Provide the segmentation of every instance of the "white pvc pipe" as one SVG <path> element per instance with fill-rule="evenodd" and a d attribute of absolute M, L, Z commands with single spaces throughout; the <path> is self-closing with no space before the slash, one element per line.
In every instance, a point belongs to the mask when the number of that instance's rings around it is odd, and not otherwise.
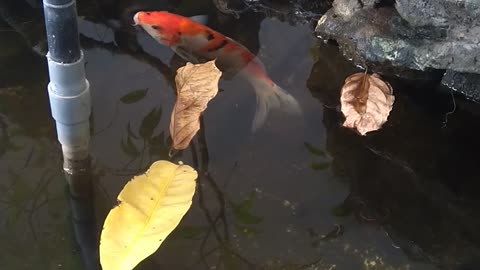
<path fill-rule="evenodd" d="M 49 68 L 50 82 L 48 86 L 48 90 L 52 115 L 56 122 L 58 139 L 62 146 L 65 168 L 67 172 L 70 170 L 69 162 L 84 160 L 88 158 L 90 133 L 89 126 L 89 119 L 91 111 L 91 102 L 89 86 L 89 81 L 85 78 L 84 59 L 83 51 L 79 60 L 73 63 L 61 63 L 54 61 L 47 53 L 48 64 Z"/>

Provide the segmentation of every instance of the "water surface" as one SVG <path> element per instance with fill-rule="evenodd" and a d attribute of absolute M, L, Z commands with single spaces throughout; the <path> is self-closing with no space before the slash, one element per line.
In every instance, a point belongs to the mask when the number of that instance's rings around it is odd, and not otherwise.
<path fill-rule="evenodd" d="M 338 109 L 339 90 L 345 77 L 359 70 L 341 57 L 336 46 L 319 42 L 313 35 L 310 25 L 288 23 L 260 13 L 244 13 L 239 19 L 210 13 L 210 26 L 239 41 L 256 53 L 265 65 L 270 77 L 295 97 L 303 109 L 303 116 L 292 116 L 279 112 L 272 112 L 263 128 L 252 134 L 250 128 L 255 109 L 255 95 L 250 85 L 238 78 L 220 81 L 221 92 L 210 104 L 202 120 L 203 127 L 190 148 L 174 158 L 196 167 L 201 173 L 192 207 L 178 227 L 155 254 L 135 269 L 474 269 L 476 256 L 479 252 L 477 181 L 479 124 L 475 106 L 461 101 L 445 123 L 445 114 L 452 109 L 450 93 L 435 91 L 434 84 L 419 87 L 392 79 L 396 100 L 390 119 L 383 129 L 364 138 L 341 127 L 342 119 Z M 72 217 L 85 201 L 69 198 L 61 168 L 62 159 L 46 94 L 48 75 L 45 59 L 37 55 L 19 34 L 3 23 L 0 32 L 0 249 L 0 269 L 86 269 L 81 254 L 89 254 L 75 241 L 75 236 L 89 234 L 98 237 L 99 230 Z M 92 93 L 92 135 L 91 140 L 92 172 L 95 184 L 95 217 L 97 228 L 101 228 L 105 217 L 119 192 L 132 175 L 142 172 L 155 160 L 168 159 L 170 114 L 175 100 L 172 78 L 176 67 L 184 63 L 168 48 L 161 46 L 139 29 L 120 27 L 116 31 L 99 16 L 94 6 L 85 4 L 79 6 L 81 39 L 86 59 L 86 70 Z M 120 99 L 127 94 L 138 89 L 148 89 L 146 97 L 134 104 L 125 104 Z M 206 7 L 185 7 L 185 15 L 202 14 Z M 153 110 L 162 112 L 159 121 L 148 122 L 146 116 Z M 150 138 L 142 138 L 138 132 L 142 128 L 149 130 Z"/>

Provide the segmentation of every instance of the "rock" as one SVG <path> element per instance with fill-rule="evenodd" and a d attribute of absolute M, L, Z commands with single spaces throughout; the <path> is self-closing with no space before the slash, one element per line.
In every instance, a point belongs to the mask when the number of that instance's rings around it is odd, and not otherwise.
<path fill-rule="evenodd" d="M 422 1 L 396 0 L 396 8 L 400 15 L 407 21 L 414 26 L 423 26 L 430 25 L 438 27 L 446 27 L 448 22 L 448 16 L 446 11 L 440 0 L 438 0 L 428 1 L 430 0 Z"/>
<path fill-rule="evenodd" d="M 335 14 L 340 16 L 344 19 L 349 19 L 356 12 L 362 8 L 362 5 L 360 1 L 356 0 L 335 0 L 333 3 L 333 7 Z"/>
<path fill-rule="evenodd" d="M 392 74 L 403 77 L 411 77 L 409 73 L 415 70 L 430 70 L 431 66 L 427 65 L 430 59 L 424 59 L 425 50 L 428 50 L 425 45 L 417 47 L 417 41 L 423 40 L 423 35 L 422 31 L 417 31 L 409 27 L 407 23 L 403 20 L 393 8 L 379 8 L 377 9 L 362 9 L 356 12 L 350 20 L 345 20 L 336 14 L 334 9 L 329 10 L 319 21 L 316 28 L 317 36 L 323 39 L 331 39 L 336 40 L 346 58 L 352 60 L 357 64 L 368 67 L 371 71 L 378 71 L 385 74 Z"/>
<path fill-rule="evenodd" d="M 441 82 L 444 85 L 464 95 L 468 99 L 476 102 L 480 102 L 480 93 L 479 89 L 480 81 L 480 74 L 464 73 L 456 72 L 449 69 L 445 74 Z"/>
<path fill-rule="evenodd" d="M 409 78 L 413 78 L 411 73 L 436 70 L 450 70 L 456 74 L 454 80 L 450 77 L 446 77 L 445 81 L 452 82 L 461 81 L 463 85 L 456 83 L 454 87 L 471 99 L 479 101 L 480 87 L 475 88 L 479 81 L 472 75 L 458 75 L 462 73 L 469 73 L 480 74 L 480 1 L 474 0 L 424 0 L 420 1 L 398 0 L 389 7 L 388 0 L 379 1 L 373 0 L 335 0 L 332 7 L 319 21 L 316 28 L 317 36 L 323 39 L 336 40 L 346 58 L 369 69 L 383 74 Z"/>
<path fill-rule="evenodd" d="M 380 0 L 361 0 L 361 1 L 363 5 L 363 7 L 370 8 L 372 8 L 379 4 L 382 1 Z"/>
<path fill-rule="evenodd" d="M 212 2 L 221 13 L 232 15 L 237 18 L 242 14 L 253 11 L 264 14 L 268 17 L 274 17 L 282 21 L 287 22 L 293 25 L 304 24 L 310 24 L 314 25 L 320 16 L 332 7 L 331 0 L 316 1 L 310 0 L 271 0 L 267 1 L 255 0 L 213 0 Z"/>
<path fill-rule="evenodd" d="M 423 71 L 430 69 L 450 69 L 461 72 L 480 73 L 480 60 L 475 56 L 480 55 L 480 28 L 473 28 L 461 38 L 459 33 L 454 36 L 450 36 L 446 29 L 429 27 L 412 27 L 392 8 L 386 7 L 376 9 L 370 8 L 358 10 L 348 21 L 338 16 L 334 9 L 327 12 L 320 20 L 316 28 L 316 32 L 319 37 L 336 40 L 343 50 L 345 55 L 358 63 L 378 65 L 383 65 Z"/>
<path fill-rule="evenodd" d="M 480 24 L 480 2 L 473 0 L 458 0 L 454 1 L 448 0 L 424 0 L 420 1 L 400 0 L 396 0 L 396 8 L 400 15 L 413 26 L 453 27 L 460 26 L 474 26 Z"/>
<path fill-rule="evenodd" d="M 335 12 L 335 14 L 340 16 L 344 19 L 349 19 L 354 13 L 363 8 L 372 8 L 379 4 L 381 0 L 335 0 L 332 5 Z"/>

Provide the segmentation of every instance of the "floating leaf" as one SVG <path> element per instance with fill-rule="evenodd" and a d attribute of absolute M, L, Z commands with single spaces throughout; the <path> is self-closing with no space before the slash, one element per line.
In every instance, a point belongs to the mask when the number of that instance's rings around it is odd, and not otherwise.
<path fill-rule="evenodd" d="M 150 155 L 153 155 L 161 157 L 167 157 L 168 155 L 169 150 L 166 145 L 170 145 L 166 142 L 163 131 L 157 135 L 152 137 L 150 141 L 149 142 L 149 147 L 148 148 Z"/>
<path fill-rule="evenodd" d="M 154 130 L 157 126 L 159 123 L 161 119 L 162 112 L 161 108 L 153 108 L 143 119 L 139 129 L 139 134 L 143 139 L 148 140 L 152 137 Z"/>
<path fill-rule="evenodd" d="M 318 46 L 314 46 L 312 47 L 308 50 L 308 54 L 310 58 L 314 63 L 318 61 L 319 57 L 319 52 L 321 52 L 321 51 Z"/>
<path fill-rule="evenodd" d="M 170 133 L 173 140 L 173 149 L 179 150 L 187 148 L 190 142 L 196 133 L 200 128 L 200 124 L 199 117 L 207 107 L 207 103 L 218 93 L 218 82 L 222 72 L 215 66 L 215 60 L 202 64 L 196 65 L 189 63 L 177 70 L 177 74 L 175 79 L 177 91 L 177 99 L 171 116 L 170 129 Z"/>
<path fill-rule="evenodd" d="M 263 218 L 254 215 L 250 213 L 250 211 L 253 206 L 253 202 L 252 198 L 248 198 L 239 204 L 236 205 L 232 203 L 233 205 L 233 213 L 235 217 L 240 223 L 245 224 L 257 224 L 261 222 Z"/>
<path fill-rule="evenodd" d="M 243 211 L 240 209 L 235 209 L 234 212 L 234 214 L 238 221 L 243 224 L 249 224 L 247 225 L 257 224 L 261 222 L 262 220 L 263 219 L 259 217 L 254 215 L 249 212 L 245 211 Z"/>
<path fill-rule="evenodd" d="M 320 163 L 313 163 L 311 164 L 311 168 L 314 170 L 323 170 L 327 169 L 330 165 L 330 163 L 328 162 L 324 162 Z"/>
<path fill-rule="evenodd" d="M 165 143 L 165 136 L 163 131 L 157 135 L 152 137 L 150 141 L 150 144 L 153 145 L 159 145 L 163 146 Z"/>
<path fill-rule="evenodd" d="M 148 91 L 148 87 L 147 89 L 141 89 L 133 91 L 125 95 L 120 98 L 120 101 L 125 104 L 131 104 L 139 101 L 145 97 Z"/>
<path fill-rule="evenodd" d="M 331 211 L 334 216 L 339 217 L 344 217 L 352 213 L 352 209 L 351 208 L 347 203 L 343 202 L 342 203 L 334 207 Z"/>
<path fill-rule="evenodd" d="M 361 135 L 364 135 L 368 132 L 377 130 L 386 122 L 393 105 L 394 99 L 392 87 L 388 83 L 383 81 L 377 74 L 370 75 L 365 73 L 357 73 L 350 76 L 346 79 L 341 91 L 341 109 L 346 119 L 342 126 L 350 128 L 356 128 Z"/>
<path fill-rule="evenodd" d="M 188 165 L 177 165 L 167 161 L 156 161 L 144 174 L 134 177 L 124 188 L 118 196 L 119 205 L 111 210 L 104 223 L 100 244 L 100 259 L 103 270 L 131 270 L 140 262 L 155 252 L 167 237 L 179 223 L 191 205 L 196 184 L 197 172 Z"/>
<path fill-rule="evenodd" d="M 318 156 L 325 156 L 325 152 L 322 150 L 315 147 L 309 143 L 308 142 L 304 142 L 304 144 L 308 151 L 312 154 Z"/>
<path fill-rule="evenodd" d="M 140 153 L 136 146 L 135 145 L 130 138 L 131 137 L 127 137 L 126 143 L 122 138 L 121 143 L 121 148 L 123 151 L 125 153 L 130 156 L 135 157 Z"/>
<path fill-rule="evenodd" d="M 138 139 L 138 137 L 133 131 L 131 128 L 130 122 L 127 124 L 127 128 L 128 136 L 134 138 L 134 139 Z"/>

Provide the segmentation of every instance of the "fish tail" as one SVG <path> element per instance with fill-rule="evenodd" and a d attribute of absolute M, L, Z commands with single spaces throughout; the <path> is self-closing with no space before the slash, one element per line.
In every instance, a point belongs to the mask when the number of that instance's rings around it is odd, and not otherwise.
<path fill-rule="evenodd" d="M 250 80 L 255 90 L 257 98 L 257 104 L 256 111 L 252 127 L 252 130 L 255 131 L 263 125 L 267 117 L 270 110 L 275 109 L 279 109 L 290 114 L 302 114 L 301 109 L 296 99 L 291 95 L 268 78 L 257 78 Z"/>

